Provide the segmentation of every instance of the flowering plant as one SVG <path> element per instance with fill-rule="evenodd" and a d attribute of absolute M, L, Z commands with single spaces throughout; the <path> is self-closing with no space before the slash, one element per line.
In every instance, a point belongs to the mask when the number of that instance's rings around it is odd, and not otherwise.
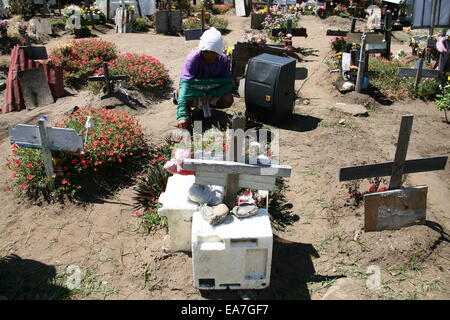
<path fill-rule="evenodd" d="M 335 37 L 334 37 L 330 40 L 332 49 L 334 49 L 336 53 L 337 52 L 347 51 L 349 45 L 345 39 L 346 38 L 341 36 L 337 36 Z M 351 47 L 351 44 L 350 45 Z"/>
<path fill-rule="evenodd" d="M 7 20 L 0 20 L 0 34 L 2 37 L 6 37 L 7 36 L 8 22 Z"/>
<path fill-rule="evenodd" d="M 17 29 L 20 36 L 24 37 L 26 32 L 28 28 L 28 24 L 24 23 L 18 23 L 17 25 Z"/>
<path fill-rule="evenodd" d="M 121 55 L 114 60 L 110 62 L 109 67 L 110 73 L 114 75 L 124 74 L 130 76 L 130 82 L 137 87 L 141 89 L 149 89 L 157 87 L 161 87 L 167 84 L 169 80 L 169 76 L 168 71 L 162 63 L 152 56 L 146 55 L 141 55 L 133 53 L 126 53 Z M 97 71 L 97 74 L 102 74 L 102 69 Z"/>
<path fill-rule="evenodd" d="M 114 44 L 103 40 L 99 40 L 92 38 L 87 39 L 71 40 L 65 44 L 54 49 L 51 52 L 50 58 L 53 65 L 62 67 L 64 70 L 64 77 L 67 82 L 72 84 L 85 82 L 89 76 L 93 75 L 96 70 L 102 65 L 102 62 L 107 62 L 117 57 L 117 50 Z"/>
<path fill-rule="evenodd" d="M 267 42 L 267 35 L 264 33 L 254 34 L 256 33 L 243 33 L 243 37 L 242 42 L 247 43 L 262 44 L 266 44 Z"/>
<path fill-rule="evenodd" d="M 84 154 L 78 154 L 63 152 L 53 152 L 53 163 L 55 172 L 50 179 L 46 176 L 43 161 L 42 153 L 40 149 L 23 148 L 13 145 L 12 154 L 6 165 L 13 172 L 11 176 L 12 180 L 7 184 L 6 189 L 14 188 L 19 190 L 21 194 L 25 194 L 31 198 L 38 199 L 41 195 L 48 196 L 59 196 L 63 194 L 73 195 L 80 187 L 80 178 L 87 174 L 97 173 L 101 168 L 117 166 L 125 161 L 139 157 L 147 156 L 147 146 L 144 140 L 142 129 L 136 118 L 124 112 L 101 109 L 80 109 L 55 123 L 55 127 L 72 128 L 85 136 L 85 123 L 88 116 L 92 116 L 95 126 L 87 133 L 87 140 L 84 144 Z M 55 190 L 49 195 L 47 188 L 47 184 L 51 178 L 55 183 Z"/>
<path fill-rule="evenodd" d="M 73 15 L 81 15 L 82 11 L 81 7 L 71 4 L 73 5 L 66 6 L 62 11 L 63 16 L 66 18 L 68 18 Z"/>
<path fill-rule="evenodd" d="M 282 29 L 287 28 L 287 21 L 290 20 L 292 21 L 292 26 L 293 28 L 297 27 L 301 15 L 301 11 L 295 11 L 295 13 L 283 13 L 281 10 L 279 5 L 275 5 L 270 8 L 270 14 L 267 14 L 262 24 L 264 29 L 266 30 L 269 38 L 277 42 L 281 42 L 281 40 L 284 34 L 280 34 L 276 36 L 272 36 L 272 29 Z"/>

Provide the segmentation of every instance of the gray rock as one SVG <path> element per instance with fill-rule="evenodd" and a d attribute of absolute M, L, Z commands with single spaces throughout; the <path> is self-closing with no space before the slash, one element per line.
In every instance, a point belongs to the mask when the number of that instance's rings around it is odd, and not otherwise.
<path fill-rule="evenodd" d="M 348 278 L 340 278 L 331 286 L 322 298 L 322 300 L 360 300 L 364 299 L 364 281 L 360 280 Z"/>
<path fill-rule="evenodd" d="M 206 204 L 210 206 L 215 206 L 222 202 L 223 198 L 223 190 L 221 189 L 197 184 L 193 184 L 190 188 L 188 192 L 189 199 L 194 202 L 198 203 L 201 205 Z"/>
<path fill-rule="evenodd" d="M 245 205 L 243 206 L 236 206 L 232 209 L 232 213 L 238 218 L 244 218 L 249 217 L 255 215 L 258 211 L 259 208 L 255 205 Z"/>
<path fill-rule="evenodd" d="M 354 104 L 336 103 L 335 105 L 331 107 L 332 110 L 336 110 L 344 113 L 353 115 L 354 116 L 368 116 L 368 110 L 364 107 L 360 105 Z"/>
<path fill-rule="evenodd" d="M 222 223 L 228 215 L 229 211 L 228 207 L 224 204 L 219 204 L 218 206 L 212 207 L 205 205 L 203 205 L 200 209 L 202 216 L 208 223 L 212 225 L 216 225 Z"/>

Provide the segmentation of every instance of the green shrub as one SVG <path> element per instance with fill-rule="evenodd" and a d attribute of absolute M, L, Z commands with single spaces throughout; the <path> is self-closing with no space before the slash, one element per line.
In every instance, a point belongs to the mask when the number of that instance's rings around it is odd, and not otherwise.
<path fill-rule="evenodd" d="M 56 20 L 53 20 L 51 23 L 52 29 L 61 30 L 65 30 L 66 22 L 64 19 L 60 19 Z"/>
<path fill-rule="evenodd" d="M 226 19 L 214 16 L 213 16 L 210 18 L 209 25 L 212 27 L 226 29 L 228 26 L 228 22 Z"/>
<path fill-rule="evenodd" d="M 418 87 L 417 92 L 414 92 L 414 77 L 400 77 L 398 74 L 400 68 L 410 68 L 411 66 L 396 59 L 388 60 L 381 58 L 370 58 L 369 60 L 369 70 L 375 72 L 375 73 L 370 80 L 371 85 L 379 89 L 381 93 L 390 98 L 395 100 L 399 100 L 407 98 L 417 98 L 425 100 L 434 100 L 436 96 L 440 91 L 439 84 L 436 80 L 428 79 L 422 79 Z"/>
<path fill-rule="evenodd" d="M 163 144 L 155 146 L 151 146 L 149 153 L 151 155 L 149 165 L 138 180 L 134 191 L 136 195 L 133 199 L 135 203 L 134 207 L 136 215 L 142 217 L 141 225 L 148 231 L 150 231 L 155 228 L 167 226 L 167 219 L 159 216 L 157 212 L 160 206 L 159 197 L 166 189 L 167 181 L 170 175 L 163 167 L 166 161 L 170 160 L 172 151 L 173 143 L 166 141 Z"/>
<path fill-rule="evenodd" d="M 34 4 L 33 0 L 9 0 L 9 6 L 12 14 L 22 15 L 23 16 L 29 18 L 27 17 L 32 17 L 36 12 L 36 8 Z"/>
<path fill-rule="evenodd" d="M 445 117 L 447 122 L 448 122 L 447 113 L 447 111 L 450 111 L 450 85 L 446 85 L 448 86 L 444 87 L 442 94 L 438 95 L 438 99 L 436 101 L 436 105 L 438 109 L 439 110 L 444 111 Z"/>
<path fill-rule="evenodd" d="M 130 75 L 130 83 L 131 83 L 138 88 L 143 89 L 161 88 L 169 83 L 169 76 L 168 71 L 162 63 L 154 57 L 147 55 L 142 55 L 131 53 L 126 53 L 121 55 L 109 63 L 109 70 L 112 75 Z M 102 74 L 102 69 L 99 69 L 96 74 Z"/>
<path fill-rule="evenodd" d="M 132 24 L 133 32 L 147 32 L 149 24 L 147 18 L 142 18 L 138 17 L 134 19 L 133 18 Z"/>
<path fill-rule="evenodd" d="M 63 45 L 52 50 L 50 56 L 52 64 L 63 68 L 64 72 L 64 77 L 67 82 L 72 85 L 77 84 L 84 84 L 89 76 L 93 75 L 96 70 L 101 66 L 103 62 L 107 62 L 117 57 L 117 50 L 114 44 L 103 40 L 99 40 L 92 38 L 87 39 L 75 39 L 69 41 Z"/>

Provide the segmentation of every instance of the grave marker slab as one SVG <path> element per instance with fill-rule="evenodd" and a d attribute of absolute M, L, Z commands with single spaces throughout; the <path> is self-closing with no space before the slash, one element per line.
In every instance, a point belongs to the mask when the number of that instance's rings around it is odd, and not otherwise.
<path fill-rule="evenodd" d="M 426 197 L 427 191 L 426 187 L 405 188 L 401 189 L 401 179 L 403 174 L 419 172 L 425 172 L 444 169 L 448 158 L 447 156 L 412 160 L 405 160 L 407 152 L 412 125 L 413 115 L 407 115 L 402 117 L 394 162 L 354 167 L 340 168 L 340 181 L 386 176 L 391 175 L 388 191 L 379 192 L 373 194 L 365 194 L 364 200 L 368 199 L 369 203 L 365 203 L 365 232 L 389 229 L 396 229 L 423 221 L 425 219 Z"/>
<path fill-rule="evenodd" d="M 381 192 L 371 193 L 364 195 L 365 211 L 365 232 L 387 230 L 396 230 L 400 228 L 417 224 L 424 224 L 426 217 L 426 207 L 428 186 L 420 186 Z"/>
<path fill-rule="evenodd" d="M 47 79 L 45 75 L 42 67 L 38 67 L 40 68 L 31 69 L 24 71 L 19 71 L 18 76 L 22 94 L 23 96 L 25 105 L 28 110 L 34 109 L 34 108 L 47 105 L 54 103 L 54 101 Z"/>

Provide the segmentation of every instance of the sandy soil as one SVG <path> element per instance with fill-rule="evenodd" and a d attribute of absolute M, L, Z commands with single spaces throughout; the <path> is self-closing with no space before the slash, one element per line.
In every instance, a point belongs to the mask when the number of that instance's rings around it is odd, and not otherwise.
<path fill-rule="evenodd" d="M 332 85 L 335 75 L 328 72 L 325 60 L 330 53 L 329 38 L 325 36 L 326 28 L 349 28 L 350 20 L 334 17 L 324 20 L 306 15 L 301 25 L 307 28 L 309 38 L 295 38 L 294 46 L 304 48 L 306 53 L 298 66 L 308 67 L 309 77 L 295 84 L 301 98 L 297 100 L 294 116 L 280 128 L 282 163 L 293 167 L 292 177 L 287 180 L 283 218 L 274 225 L 274 246 L 271 285 L 268 289 L 246 293 L 255 299 L 319 299 L 338 278 L 347 277 L 363 281 L 360 299 L 449 299 L 450 272 L 448 234 L 450 223 L 449 201 L 450 197 L 450 170 L 408 175 L 405 185 L 428 185 L 427 224 L 394 231 L 363 233 L 363 206 L 355 207 L 349 203 L 346 187 L 338 179 L 339 168 L 347 165 L 388 161 L 393 160 L 401 115 L 415 114 L 407 159 L 450 154 L 450 126 L 442 122 L 443 114 L 437 111 L 434 104 L 415 100 L 382 105 L 369 96 L 352 93 L 342 95 Z M 83 205 L 70 204 L 34 206 L 19 200 L 12 193 L 0 188 L 2 206 L 0 217 L 0 256 L 17 255 L 31 264 L 43 264 L 53 270 L 57 286 L 65 283 L 67 266 L 76 264 L 82 271 L 82 288 L 74 297 L 82 299 L 216 299 L 240 298 L 244 292 L 203 292 L 193 288 L 191 257 L 187 253 L 167 253 L 168 235 L 165 229 L 150 234 L 142 233 L 132 207 L 133 190 L 131 185 L 109 197 L 97 198 Z M 183 38 L 159 35 L 150 32 L 141 34 L 116 34 L 110 31 L 98 35 L 103 39 L 114 42 L 122 52 L 131 52 L 153 55 L 168 67 L 173 83 L 177 84 L 184 57 L 198 45 L 198 41 L 185 42 Z M 35 123 L 41 114 L 47 114 L 53 122 L 74 106 L 88 106 L 100 103 L 94 94 L 84 91 L 68 90 L 71 94 L 44 108 L 0 115 L 0 163 L 4 163 L 10 150 L 6 126 L 21 123 Z M 150 140 L 156 142 L 175 126 L 175 107 L 168 96 L 163 96 L 142 108 L 130 110 L 139 117 Z M 242 31 L 250 28 L 249 18 L 228 16 L 230 33 L 224 37 L 230 46 L 241 39 Z M 362 103 L 369 108 L 369 117 L 355 117 L 328 109 L 337 102 Z M 365 289 L 366 271 L 369 265 L 378 265 L 382 271 L 383 287 L 378 290 Z M 228 114 L 245 109 L 243 98 L 238 98 Z M 393 40 L 393 52 L 401 48 L 410 53 L 408 44 Z M 0 178 L 4 183 L 10 175 L 5 167 L 0 166 Z M 65 36 L 47 43 L 49 49 L 69 38 Z M 365 182 L 360 189 L 368 190 L 369 183 Z M 308 99 L 310 103 L 304 104 L 302 99 Z"/>

